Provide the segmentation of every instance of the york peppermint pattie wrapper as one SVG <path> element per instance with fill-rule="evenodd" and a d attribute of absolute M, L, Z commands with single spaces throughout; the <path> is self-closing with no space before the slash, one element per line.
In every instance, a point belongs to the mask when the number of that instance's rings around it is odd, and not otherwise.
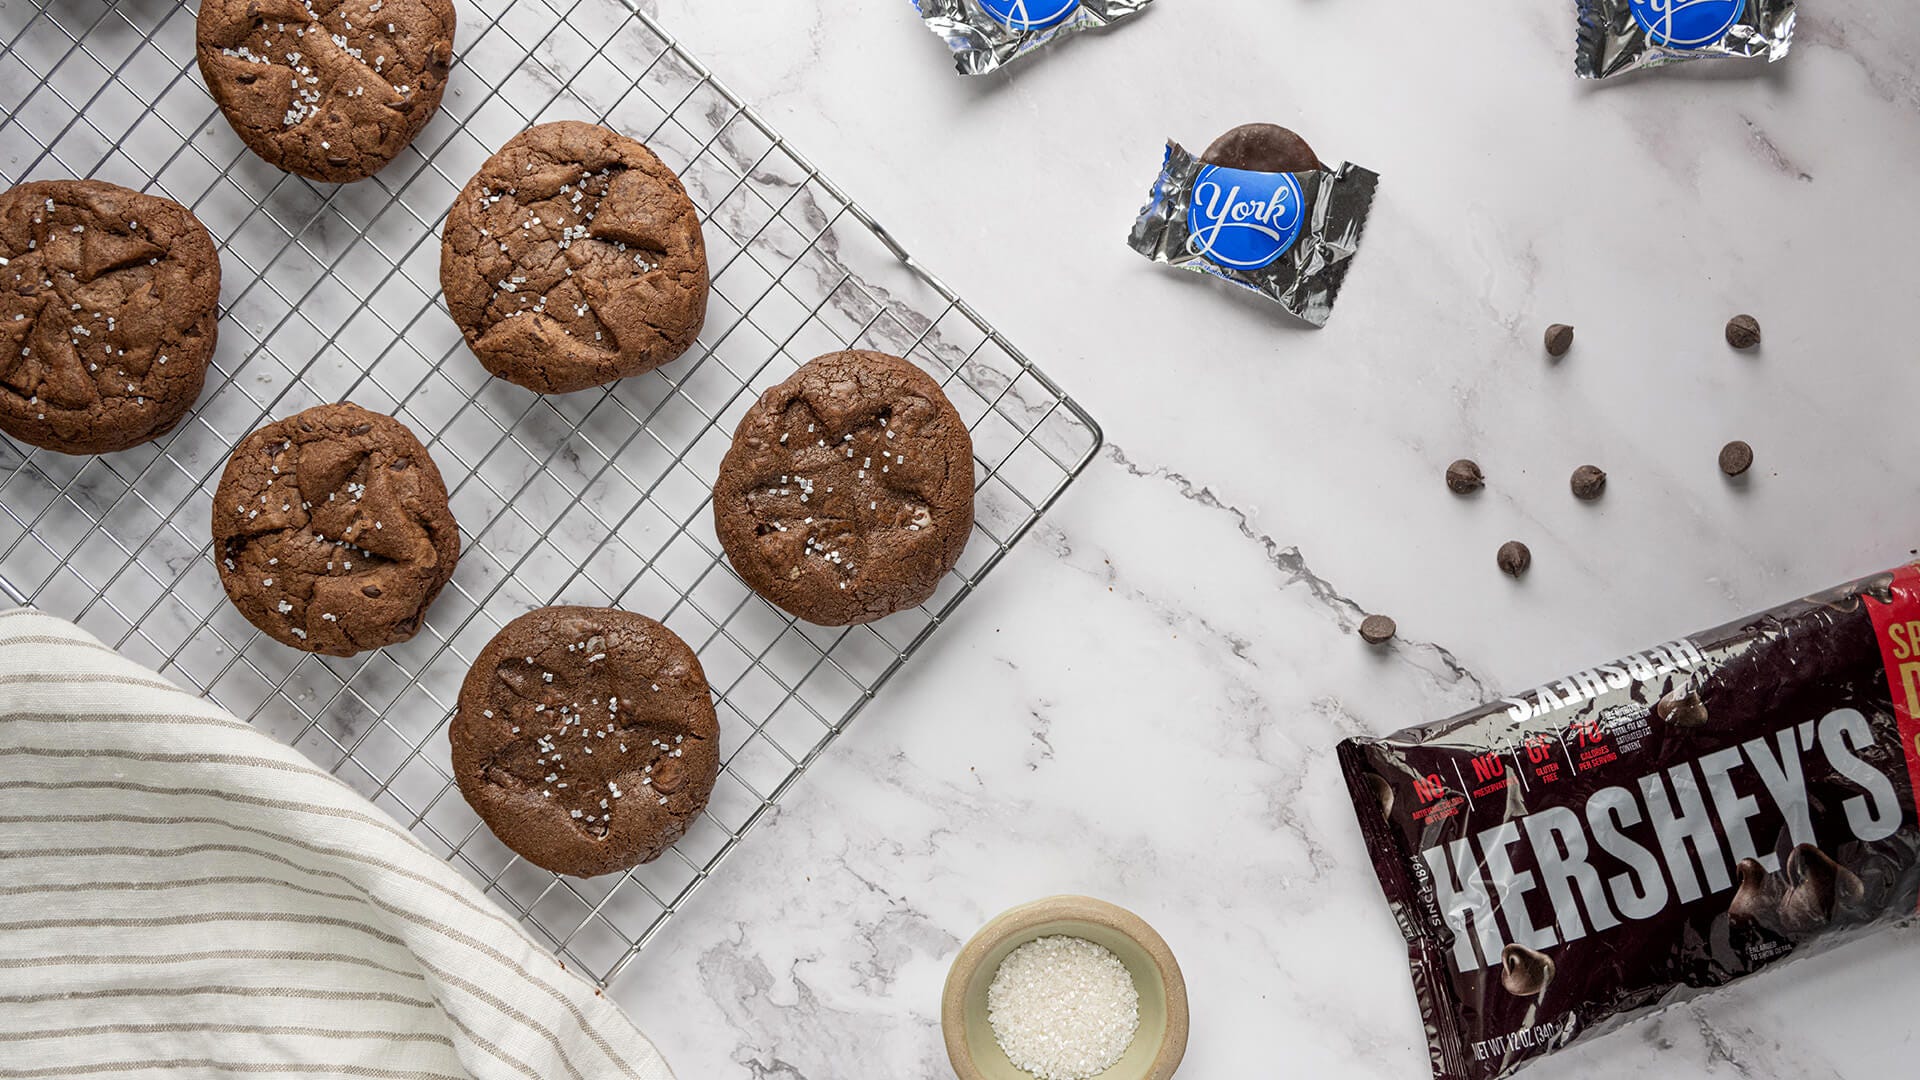
<path fill-rule="evenodd" d="M 1318 327 L 1326 322 L 1360 240 L 1378 181 L 1377 173 L 1348 163 L 1310 171 L 1279 173 L 1228 168 L 1200 161 L 1177 143 L 1168 143 L 1162 169 L 1128 237 L 1131 248 L 1155 261 L 1213 276 L 1268 296 L 1298 317 Z"/>
<path fill-rule="evenodd" d="M 1742 58 L 1778 61 L 1790 48 L 1795 19 L 1795 0 L 1576 0 L 1578 24 L 1575 71 L 1582 77 L 1599 79 L 1629 71 L 1703 58 Z"/>
<path fill-rule="evenodd" d="M 1909 565 L 1598 665 L 1440 722 L 1339 744 L 1339 758 L 1373 863 L 1403 935 L 1437 1080 L 1498 1080 L 1544 1054 L 1761 969 L 1914 918 L 1920 886 L 1920 567 Z"/>
<path fill-rule="evenodd" d="M 946 42 L 961 74 L 972 75 L 987 73 L 1056 39 L 1084 30 L 1104 27 L 1136 15 L 1150 5 L 1154 0 L 910 0 L 928 27 Z"/>

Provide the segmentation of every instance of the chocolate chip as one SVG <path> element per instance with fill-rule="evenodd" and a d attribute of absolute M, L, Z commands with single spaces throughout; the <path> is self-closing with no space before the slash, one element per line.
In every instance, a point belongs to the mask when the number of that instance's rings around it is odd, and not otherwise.
<path fill-rule="evenodd" d="M 1745 441 L 1736 440 L 1727 443 L 1719 452 L 1718 463 L 1720 470 L 1729 477 L 1739 476 L 1747 472 L 1753 463 L 1753 450 Z"/>
<path fill-rule="evenodd" d="M 1543 994 L 1555 975 L 1555 962 L 1544 953 L 1518 944 L 1507 944 L 1501 954 L 1501 984 L 1509 993 L 1519 997 L 1530 997 Z"/>
<path fill-rule="evenodd" d="M 1574 329 L 1571 325 L 1555 323 L 1549 326 L 1545 332 L 1544 339 L 1546 351 L 1551 357 L 1558 358 L 1564 356 L 1570 349 L 1574 335 Z"/>
<path fill-rule="evenodd" d="M 1394 793 L 1392 787 L 1384 778 L 1373 772 L 1367 772 L 1363 774 L 1366 784 L 1372 791 L 1380 808 L 1383 817 L 1390 816 L 1394 803 Z"/>
<path fill-rule="evenodd" d="M 364 435 L 368 433 L 373 429 L 371 423 L 361 423 L 353 426 L 350 430 L 350 434 L 356 436 Z"/>
<path fill-rule="evenodd" d="M 1604 471 L 1594 465 L 1581 465 L 1572 474 L 1570 484 L 1573 495 L 1580 500 L 1587 501 L 1598 499 L 1605 490 L 1607 475 Z"/>
<path fill-rule="evenodd" d="M 1671 724 L 1682 727 L 1695 727 L 1705 724 L 1709 718 L 1707 710 L 1698 692 L 1688 687 L 1682 687 L 1674 690 L 1657 701 L 1654 710 L 1657 717 Z"/>
<path fill-rule="evenodd" d="M 1384 615 L 1374 614 L 1366 617 L 1359 626 L 1359 634 L 1364 641 L 1371 645 L 1381 645 L 1394 637 L 1397 627 L 1393 619 Z"/>
<path fill-rule="evenodd" d="M 1731 922 L 1745 924 L 1759 924 L 1772 929 L 1778 926 L 1779 887 L 1777 879 L 1772 878 L 1758 861 L 1752 858 L 1740 859 L 1736 869 L 1740 884 L 1729 904 L 1728 913 Z"/>
<path fill-rule="evenodd" d="M 1761 338 L 1760 326 L 1755 318 L 1748 314 L 1739 314 L 1728 320 L 1725 329 L 1725 338 L 1728 344 L 1736 349 L 1744 350 L 1753 348 L 1760 344 Z"/>
<path fill-rule="evenodd" d="M 390 463 L 389 467 L 391 471 L 403 471 L 410 467 L 410 459 L 403 457 L 396 459 Z"/>
<path fill-rule="evenodd" d="M 368 585 L 363 587 L 362 591 L 364 595 L 370 598 L 380 598 L 383 594 L 383 590 L 379 587 L 375 585 Z"/>
<path fill-rule="evenodd" d="M 1462 458 L 1451 463 L 1446 471 L 1446 484 L 1454 494 L 1464 495 L 1479 491 L 1484 485 L 1484 477 L 1479 466 L 1473 460 Z"/>
<path fill-rule="evenodd" d="M 1531 554 L 1529 549 L 1524 543 L 1517 541 L 1508 541 L 1498 549 L 1496 560 L 1501 571 L 1514 578 L 1518 578 L 1528 571 L 1531 563 Z"/>
<path fill-rule="evenodd" d="M 1864 899 L 1865 888 L 1858 876 L 1839 864 L 1823 851 L 1811 844 L 1799 844 L 1789 854 L 1786 865 L 1787 887 L 1781 896 L 1778 909 L 1781 929 L 1790 936 L 1809 935 L 1829 925 L 1837 912 L 1859 908 Z"/>

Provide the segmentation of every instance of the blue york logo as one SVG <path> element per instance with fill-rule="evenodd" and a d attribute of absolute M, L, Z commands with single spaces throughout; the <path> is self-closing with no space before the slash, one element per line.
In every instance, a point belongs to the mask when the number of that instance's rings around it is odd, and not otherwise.
<path fill-rule="evenodd" d="M 1634 18 L 1656 44 L 1682 49 L 1697 49 L 1718 42 L 1735 23 L 1745 8 L 1746 0 L 1630 0 L 1631 11 Z"/>
<path fill-rule="evenodd" d="M 1303 196 L 1297 179 L 1291 173 L 1265 173 L 1205 165 L 1195 179 L 1188 215 L 1188 251 L 1231 269 L 1258 269 L 1273 263 L 1296 242 L 1303 222 Z"/>
<path fill-rule="evenodd" d="M 1063 21 L 1079 6 L 1079 0 L 977 0 L 981 8 L 992 18 L 1013 30 L 1026 31 L 1041 29 Z"/>

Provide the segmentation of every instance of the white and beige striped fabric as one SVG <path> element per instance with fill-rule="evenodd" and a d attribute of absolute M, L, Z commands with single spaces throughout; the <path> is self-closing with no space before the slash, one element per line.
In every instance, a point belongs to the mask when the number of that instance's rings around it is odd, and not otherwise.
<path fill-rule="evenodd" d="M 661 1056 L 615 1005 L 561 966 L 476 889 L 373 805 L 297 753 L 111 650 L 73 625 L 28 609 L 0 612 L 0 1078 L 103 1076 L 338 1076 L 409 1080 L 469 1077 L 507 1080 L 672 1079 Z"/>

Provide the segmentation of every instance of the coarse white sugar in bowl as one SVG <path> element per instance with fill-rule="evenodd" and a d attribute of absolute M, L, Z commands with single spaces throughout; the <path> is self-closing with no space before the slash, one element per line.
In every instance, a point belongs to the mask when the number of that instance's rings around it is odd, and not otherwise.
<path fill-rule="evenodd" d="M 1186 1051 L 1189 1019 L 1184 977 L 1166 941 L 1139 916 L 1111 902 L 1081 895 L 1055 895 L 1014 906 L 989 920 L 955 954 L 941 995 L 941 1033 L 957 1080 L 1172 1080 Z"/>
<path fill-rule="evenodd" d="M 1139 995 L 1128 969 L 1111 949 L 1075 936 L 1055 935 L 1036 938 L 1014 949 L 1000 962 L 987 991 L 988 1019 L 995 1040 L 1012 1064 L 1040 1080 L 1086 1080 L 1108 1070 L 1125 1054 L 1139 1027 Z"/>

